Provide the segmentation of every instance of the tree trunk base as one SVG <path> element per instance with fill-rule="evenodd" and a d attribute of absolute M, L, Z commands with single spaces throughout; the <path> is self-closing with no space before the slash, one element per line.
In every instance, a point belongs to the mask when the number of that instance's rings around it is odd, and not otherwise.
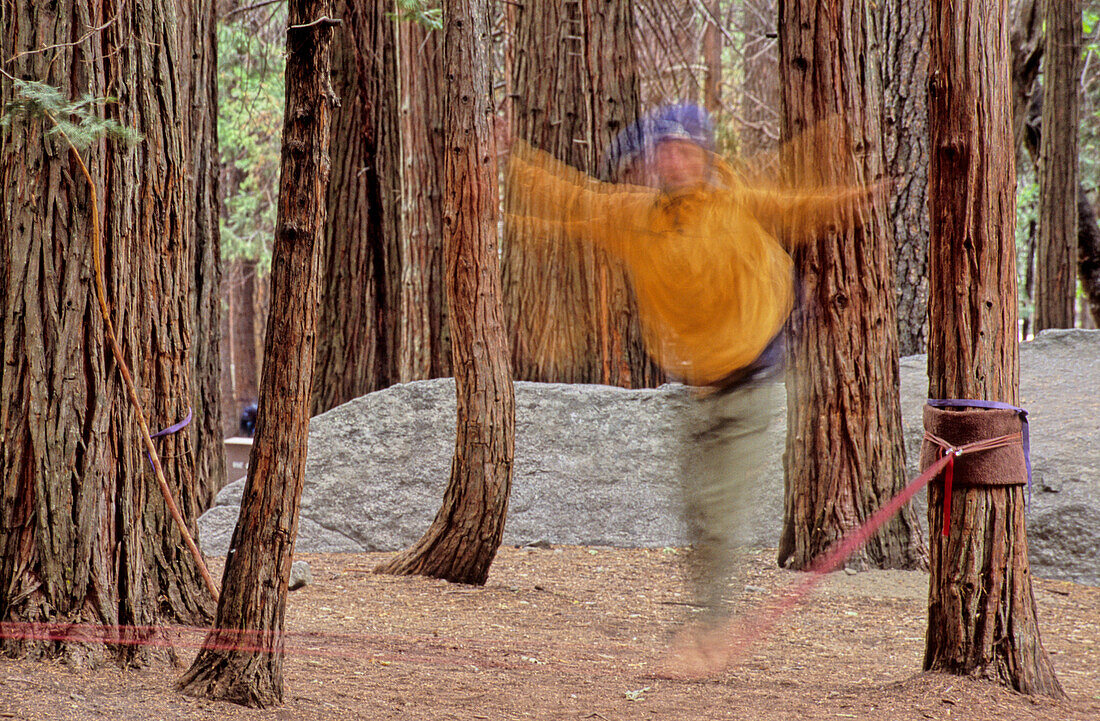
<path fill-rule="evenodd" d="M 230 702 L 253 708 L 268 708 L 283 703 L 283 690 L 281 674 L 272 669 L 273 653 L 247 653 L 231 649 L 219 650 L 203 649 L 190 668 L 177 682 L 177 690 L 186 695 L 199 698 Z"/>
<path fill-rule="evenodd" d="M 392 575 L 420 575 L 445 580 L 449 582 L 481 586 L 485 584 L 492 559 L 495 555 L 496 545 L 467 544 L 457 543 L 454 538 L 447 542 L 447 532 L 432 527 L 419 542 L 375 567 L 374 573 Z"/>

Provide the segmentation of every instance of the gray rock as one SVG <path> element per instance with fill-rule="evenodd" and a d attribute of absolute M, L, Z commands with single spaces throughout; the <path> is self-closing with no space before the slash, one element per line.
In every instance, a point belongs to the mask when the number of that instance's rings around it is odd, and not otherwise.
<path fill-rule="evenodd" d="M 311 569 L 307 561 L 301 560 L 293 561 L 290 572 L 288 586 L 288 590 L 296 590 L 312 583 L 313 579 Z"/>
<path fill-rule="evenodd" d="M 230 546 L 239 513 L 239 505 L 215 505 L 202 515 L 199 520 L 199 541 L 202 551 L 208 555 L 225 555 Z M 363 551 L 361 545 L 337 532 L 323 526 L 313 519 L 302 514 L 299 519 L 299 529 L 295 547 L 295 551 L 307 553 L 352 553 Z M 243 488 L 243 480 L 231 485 L 238 486 L 238 491 Z"/>
<path fill-rule="evenodd" d="M 592 385 L 535 384 L 516 382 L 516 450 L 513 486 L 503 542 L 512 546 L 536 543 L 644 547 L 678 546 L 686 543 L 678 493 L 679 417 L 689 396 L 683 386 L 669 385 L 657 389 L 631 390 Z M 455 432 L 455 391 L 450 378 L 397 385 L 350 402 L 312 419 L 297 552 L 396 550 L 416 542 L 436 514 L 448 479 Z M 1048 331 L 1021 346 L 1021 404 L 1030 411 L 1034 478 L 1028 517 L 1030 557 L 1036 575 L 1100 585 L 1100 514 L 1092 500 L 1099 496 L 1100 446 L 1096 421 L 1100 412 L 1100 331 Z M 767 457 L 748 536 L 753 546 L 776 547 L 782 527 L 784 422 L 769 430 L 772 452 Z M 916 476 L 927 384 L 925 356 L 901 359 L 901 399 L 910 477 Z M 204 552 L 218 555 L 228 548 L 244 481 L 227 486 L 199 522 Z M 915 499 L 919 518 L 925 523 L 925 493 Z"/>

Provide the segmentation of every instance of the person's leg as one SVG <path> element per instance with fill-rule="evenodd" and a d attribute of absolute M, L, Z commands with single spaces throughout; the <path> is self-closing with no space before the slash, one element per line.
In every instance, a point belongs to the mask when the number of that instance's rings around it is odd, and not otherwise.
<path fill-rule="evenodd" d="M 730 586 L 736 575 L 738 561 L 737 550 L 747 542 L 747 521 L 760 480 L 767 443 L 766 430 L 779 412 L 781 387 L 773 381 L 744 385 L 733 391 L 700 399 L 688 413 L 683 453 L 683 491 L 686 520 L 692 545 L 689 566 L 695 599 L 704 609 L 699 626 L 683 629 L 674 642 L 672 650 L 659 669 L 658 674 L 683 677 L 699 677 L 720 671 L 726 663 L 723 632 L 730 615 Z"/>
<path fill-rule="evenodd" d="M 769 381 L 760 383 L 750 383 L 732 391 L 702 399 L 697 404 L 695 416 L 689 423 L 683 462 L 683 489 L 686 518 L 692 543 L 691 565 L 697 600 L 706 609 L 704 621 L 719 622 L 729 615 L 729 587 L 737 567 L 737 550 L 748 540 L 747 520 L 760 482 L 764 456 L 768 445 L 767 430 L 779 411 L 779 384 Z"/>

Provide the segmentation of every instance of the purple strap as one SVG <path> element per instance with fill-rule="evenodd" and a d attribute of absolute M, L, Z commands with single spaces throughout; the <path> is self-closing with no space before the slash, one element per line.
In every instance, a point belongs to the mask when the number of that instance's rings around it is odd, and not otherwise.
<path fill-rule="evenodd" d="M 1027 471 L 1029 495 L 1031 486 L 1032 472 L 1030 455 L 1028 413 L 1025 409 L 1003 402 L 967 399 L 930 399 L 926 402 L 933 407 L 971 407 L 989 409 L 1013 410 L 1020 414 L 1022 423 L 1022 443 Z"/>
<path fill-rule="evenodd" d="M 193 414 L 192 409 L 189 407 L 186 417 L 182 421 L 150 435 L 150 438 L 155 438 L 175 433 L 183 429 L 191 422 Z M 151 455 L 147 453 L 147 457 L 152 466 L 152 460 Z"/>

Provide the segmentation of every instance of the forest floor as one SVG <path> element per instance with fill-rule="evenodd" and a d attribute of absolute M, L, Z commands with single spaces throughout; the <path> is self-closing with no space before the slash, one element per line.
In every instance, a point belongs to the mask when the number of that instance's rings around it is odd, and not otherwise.
<path fill-rule="evenodd" d="M 832 574 L 805 602 L 779 619 L 723 674 L 704 682 L 661 680 L 651 672 L 676 630 L 695 613 L 687 601 L 680 550 L 561 547 L 550 549 L 501 548 L 486 587 L 458 586 L 431 579 L 378 576 L 369 572 L 385 554 L 309 555 L 314 583 L 289 595 L 284 705 L 260 711 L 182 696 L 173 687 L 183 668 L 163 663 L 125 672 L 114 666 L 80 668 L 53 662 L 0 658 L 0 719 L 32 719 L 36 721 L 326 719 L 566 719 L 606 721 L 633 719 L 918 719 L 1079 720 L 1100 718 L 1100 588 L 1038 579 L 1034 586 L 1043 640 L 1069 698 L 1064 702 L 1025 696 L 986 681 L 920 672 L 927 612 L 927 575 L 919 572 L 877 571 Z M 747 614 L 801 577 L 774 567 L 774 550 L 753 553 L 742 580 L 748 590 L 738 609 Z M 182 663 L 190 663 L 202 633 L 176 630 Z"/>

